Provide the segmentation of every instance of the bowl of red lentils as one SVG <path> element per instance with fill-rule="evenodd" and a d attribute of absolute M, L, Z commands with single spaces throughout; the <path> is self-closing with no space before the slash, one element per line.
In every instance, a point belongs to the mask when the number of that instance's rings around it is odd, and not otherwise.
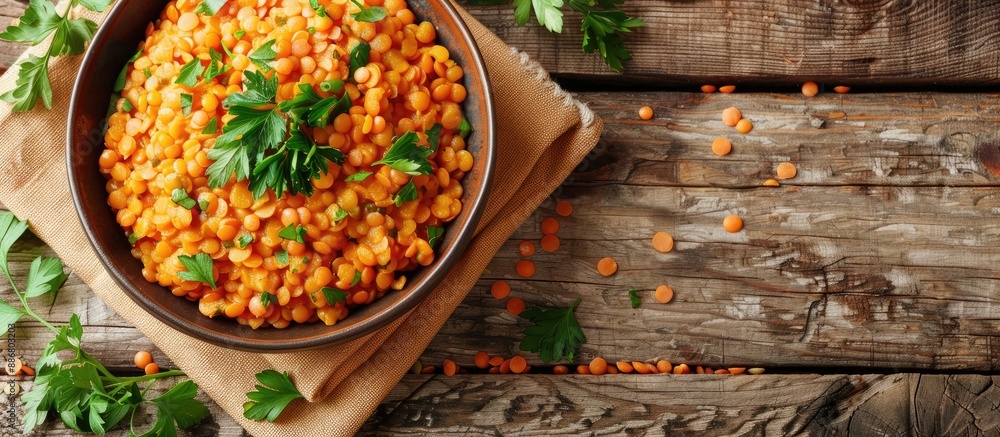
<path fill-rule="evenodd" d="M 473 236 L 491 185 L 496 145 L 492 98 L 483 60 L 467 27 L 450 3 L 398 0 L 119 0 L 96 35 L 81 66 L 70 107 L 67 138 L 69 179 L 78 214 L 99 259 L 134 303 L 168 325 L 198 339 L 234 349 L 264 352 L 305 350 L 338 344 L 371 333 L 409 312 L 444 279 Z"/>

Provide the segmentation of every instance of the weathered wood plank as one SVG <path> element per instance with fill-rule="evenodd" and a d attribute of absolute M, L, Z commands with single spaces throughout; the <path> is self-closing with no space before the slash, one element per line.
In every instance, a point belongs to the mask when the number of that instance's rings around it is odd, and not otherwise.
<path fill-rule="evenodd" d="M 562 36 L 549 33 L 532 20 L 526 27 L 516 27 L 511 5 L 468 6 L 468 11 L 509 44 L 531 55 L 553 74 L 560 76 L 633 86 L 640 83 L 694 85 L 705 83 L 767 84 L 791 88 L 805 80 L 862 86 L 901 84 L 929 86 L 952 85 L 995 85 L 1000 79 L 1000 11 L 991 0 L 971 0 L 807 2 L 792 0 L 703 0 L 664 2 L 656 0 L 629 0 L 622 8 L 649 24 L 626 38 L 626 45 L 632 49 L 635 58 L 626 65 L 627 79 L 610 71 L 599 57 L 581 53 L 580 15 L 567 8 Z M 0 29 L 13 17 L 19 16 L 26 0 L 0 0 Z M 11 64 L 24 47 L 0 42 L 0 71 Z"/>
<path fill-rule="evenodd" d="M 27 4 L 27 0 L 0 0 L 0 29 L 4 29 L 10 24 L 12 20 L 21 16 Z M 26 49 L 25 45 L 13 43 L 6 41 L 0 41 L 0 74 L 6 71 L 6 69 L 13 65 L 21 54 Z"/>

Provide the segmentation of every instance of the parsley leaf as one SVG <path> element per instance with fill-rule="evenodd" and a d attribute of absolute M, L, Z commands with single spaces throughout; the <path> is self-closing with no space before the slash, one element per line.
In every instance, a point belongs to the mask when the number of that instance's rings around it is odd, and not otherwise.
<path fill-rule="evenodd" d="M 301 225 L 297 225 L 291 224 L 279 231 L 278 236 L 284 239 L 296 241 L 300 244 L 304 244 L 305 240 L 304 239 L 306 232 L 305 228 Z"/>
<path fill-rule="evenodd" d="M 345 182 L 359 182 L 365 180 L 369 176 L 373 174 L 372 172 L 368 171 L 360 171 L 349 176 L 344 179 Z"/>
<path fill-rule="evenodd" d="M 209 285 L 214 289 L 216 286 L 214 278 L 214 266 L 212 258 L 207 254 L 203 253 L 199 253 L 195 256 L 179 255 L 178 258 L 187 271 L 177 273 L 180 278 L 191 281 L 202 282 Z"/>
<path fill-rule="evenodd" d="M 218 130 L 218 126 L 219 122 L 217 117 L 213 117 L 208 123 L 204 129 L 203 129 L 202 133 L 207 135 L 212 134 L 216 134 Z"/>
<path fill-rule="evenodd" d="M 134 108 L 134 107 L 131 102 L 128 98 L 124 98 L 122 102 L 122 110 L 126 112 L 131 112 Z"/>
<path fill-rule="evenodd" d="M 194 12 L 207 15 L 216 15 L 229 0 L 203 0 L 198 6 Z"/>
<path fill-rule="evenodd" d="M 427 228 L 428 240 L 428 244 L 432 247 L 436 246 L 440 241 L 443 235 L 444 231 L 442 227 L 428 226 Z"/>
<path fill-rule="evenodd" d="M 372 6 L 366 7 L 364 4 L 357 0 L 351 0 L 360 10 L 359 12 L 350 14 L 355 20 L 365 22 L 377 22 L 383 19 L 387 16 L 387 12 L 384 8 L 377 6 Z"/>
<path fill-rule="evenodd" d="M 418 193 L 416 187 L 411 179 L 408 183 L 401 188 L 399 192 L 395 195 L 394 200 L 395 205 L 398 207 L 402 206 L 403 203 L 415 200 L 418 198 Z"/>
<path fill-rule="evenodd" d="M 193 95 L 184 93 L 180 94 L 181 106 L 184 116 L 190 116 L 193 102 Z"/>
<path fill-rule="evenodd" d="M 335 289 L 328 287 L 323 287 L 321 290 L 329 306 L 333 306 L 334 303 L 346 304 L 346 299 L 349 293 L 341 290 Z"/>
<path fill-rule="evenodd" d="M 13 111 L 17 112 L 31 110 L 40 98 L 47 109 L 51 109 L 52 103 L 52 91 L 48 75 L 48 56 L 40 57 L 33 55 L 29 55 L 28 59 L 20 63 L 15 88 L 1 95 L 0 99 L 8 103 L 14 104 Z"/>
<path fill-rule="evenodd" d="M 231 70 L 231 66 L 227 65 L 223 62 L 223 54 L 215 49 L 210 49 L 210 62 L 204 74 L 204 78 L 206 83 L 219 76 Z"/>
<path fill-rule="evenodd" d="M 193 208 L 196 204 L 195 200 L 191 199 L 183 188 L 175 188 L 171 193 L 171 200 L 176 204 L 185 208 L 189 210 Z"/>
<path fill-rule="evenodd" d="M 246 31 L 242 29 L 235 31 L 234 36 L 235 36 L 237 40 L 242 39 L 244 35 L 245 37 Z M 228 48 L 224 46 L 224 51 L 225 49 L 228 53 Z"/>
<path fill-rule="evenodd" d="M 638 308 L 641 304 L 641 299 L 639 295 L 640 290 L 636 289 L 631 289 L 627 291 L 631 302 L 631 306 L 633 309 Z"/>
<path fill-rule="evenodd" d="M 264 308 L 267 308 L 271 305 L 269 304 L 278 302 L 278 299 L 276 295 L 266 292 L 262 292 L 260 295 L 260 299 L 261 303 Z"/>
<path fill-rule="evenodd" d="M 316 12 L 318 17 L 326 17 L 327 15 L 325 8 L 320 5 L 319 4 L 318 0 L 310 0 L 310 5 Z"/>
<path fill-rule="evenodd" d="M 431 174 L 432 170 L 431 164 L 428 158 L 434 151 L 430 148 L 417 146 L 418 137 L 416 133 L 412 132 L 406 132 L 397 139 L 382 159 L 372 164 L 373 165 L 383 164 L 402 172 L 412 175 L 427 175 Z"/>
<path fill-rule="evenodd" d="M 255 391 L 246 394 L 250 400 L 244 404 L 244 417 L 253 420 L 266 420 L 270 422 L 275 421 L 288 404 L 294 400 L 303 397 L 290 380 L 287 373 L 282 373 L 269 369 L 255 375 L 256 379 L 263 385 L 255 385 Z"/>
<path fill-rule="evenodd" d="M 349 59 L 349 77 L 353 78 L 354 74 L 354 71 L 367 65 L 369 61 L 370 49 L 370 45 L 362 41 L 351 49 Z"/>
<path fill-rule="evenodd" d="M 59 289 L 69 275 L 64 273 L 62 262 L 57 258 L 50 258 L 38 257 L 33 260 L 30 266 L 24 293 L 27 298 L 37 297 Z"/>
<path fill-rule="evenodd" d="M 198 77 L 204 73 L 205 68 L 201 63 L 200 59 L 194 58 L 182 67 L 179 72 L 175 83 L 182 84 L 188 87 L 194 87 L 198 81 Z"/>
<path fill-rule="evenodd" d="M 597 2 L 605 10 L 597 10 L 594 4 L 594 0 L 570 0 L 571 7 L 584 14 L 581 30 L 583 31 L 583 52 L 588 53 L 598 52 L 603 58 L 612 71 L 621 72 L 623 67 L 622 62 L 631 59 L 631 53 L 625 46 L 620 34 L 631 32 L 631 29 L 646 25 L 641 19 L 629 17 L 626 13 L 616 8 L 623 0 L 606 0 Z"/>
<path fill-rule="evenodd" d="M 519 315 L 534 324 L 524 329 L 524 337 L 518 348 L 522 350 L 540 354 L 541 359 L 546 362 L 564 360 L 573 361 L 575 353 L 579 345 L 587 340 L 575 317 L 574 311 L 582 299 L 578 299 L 568 308 L 545 308 L 533 307 L 525 310 Z"/>
<path fill-rule="evenodd" d="M 346 210 L 342 209 L 338 209 L 334 214 L 333 218 L 335 223 L 339 223 L 342 220 L 348 217 L 349 213 Z"/>
<path fill-rule="evenodd" d="M 238 237 L 235 241 L 237 246 L 241 249 L 245 248 L 248 245 L 254 241 L 253 235 L 249 234 L 243 234 Z"/>
<path fill-rule="evenodd" d="M 260 107 L 274 102 L 276 98 L 278 83 L 277 75 L 269 79 L 262 72 L 244 71 L 244 77 L 245 91 L 241 93 L 235 93 L 229 96 L 223 101 L 224 105 L 231 106 L 239 106 Z"/>
<path fill-rule="evenodd" d="M 459 136 L 465 139 L 469 136 L 472 130 L 471 124 L 469 122 L 467 118 L 463 117 L 461 122 L 457 129 Z"/>
<path fill-rule="evenodd" d="M 433 151 L 437 150 L 439 146 L 439 141 L 442 129 L 443 126 L 439 123 L 435 123 L 431 128 L 425 131 L 429 148 Z"/>
<path fill-rule="evenodd" d="M 128 242 L 129 240 L 130 245 L 134 245 L 137 242 L 143 237 L 136 232 L 132 232 L 128 237 Z"/>
<path fill-rule="evenodd" d="M 355 271 L 354 277 L 351 283 L 351 287 L 353 287 L 358 284 L 361 280 L 362 279 L 362 275 L 360 271 Z"/>
<path fill-rule="evenodd" d="M 201 402 L 196 400 L 197 386 L 194 382 L 187 380 L 178 384 L 159 397 L 152 399 L 152 402 L 156 407 L 158 413 L 156 421 L 151 429 L 141 436 L 166 436 L 171 435 L 176 436 L 175 426 L 181 428 L 187 428 L 199 422 L 209 415 L 209 411 Z"/>
<path fill-rule="evenodd" d="M 103 12 L 114 0 L 79 0 L 79 3 L 86 8 L 92 11 L 97 12 Z"/>
<path fill-rule="evenodd" d="M 320 83 L 320 89 L 325 92 L 334 93 L 338 93 L 342 91 L 345 84 L 344 80 L 336 79 L 328 80 Z"/>
<path fill-rule="evenodd" d="M 45 0 L 31 0 L 28 7 L 20 18 L 19 23 L 15 26 L 10 26 L 2 33 L 0 33 L 0 39 L 16 42 L 27 43 L 35 45 L 39 44 L 58 27 L 61 18 L 57 14 L 53 3 Z"/>
<path fill-rule="evenodd" d="M 276 260 L 279 264 L 279 266 L 283 267 L 288 265 L 289 261 L 289 254 L 286 249 L 281 251 L 275 252 L 275 256 Z"/>
<path fill-rule="evenodd" d="M 274 47 L 276 41 L 272 39 L 265 42 L 257 49 L 248 56 L 250 60 L 262 70 L 264 71 L 268 71 L 272 69 L 270 62 L 275 60 L 277 54 Z"/>

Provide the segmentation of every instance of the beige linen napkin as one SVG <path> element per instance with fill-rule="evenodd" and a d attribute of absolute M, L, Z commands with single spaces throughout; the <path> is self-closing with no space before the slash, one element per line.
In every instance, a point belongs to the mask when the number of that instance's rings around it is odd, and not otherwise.
<path fill-rule="evenodd" d="M 553 83 L 538 65 L 507 45 L 462 10 L 485 59 L 495 94 L 499 142 L 496 177 L 478 233 L 447 279 L 407 316 L 375 333 L 349 343 L 315 351 L 281 354 L 255 354 L 224 349 L 189 337 L 170 328 L 135 306 L 100 264 L 76 218 L 68 186 L 65 162 L 65 120 L 72 86 L 81 57 L 59 58 L 50 66 L 55 99 L 53 109 L 14 114 L 6 104 L 0 104 L 0 202 L 19 217 L 30 221 L 32 228 L 99 297 L 125 319 L 134 324 L 200 386 L 219 405 L 255 436 L 301 435 L 305 430 L 314 435 L 350 435 L 356 431 L 406 372 L 470 290 L 493 255 L 521 223 L 557 187 L 599 139 L 603 122 Z M 255 383 L 254 374 L 266 368 L 287 371 L 308 402 L 298 401 L 290 405 L 275 424 L 245 420 L 242 406 Z M 0 92 L 13 88 L 15 79 L 13 70 L 0 78 Z"/>

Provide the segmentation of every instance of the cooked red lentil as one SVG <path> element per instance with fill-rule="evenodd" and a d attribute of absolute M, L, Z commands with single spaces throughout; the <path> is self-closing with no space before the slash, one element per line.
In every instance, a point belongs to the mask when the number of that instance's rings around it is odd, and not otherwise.
<path fill-rule="evenodd" d="M 254 328 L 318 321 L 331 325 L 347 316 L 349 308 L 369 304 L 389 291 L 404 288 L 407 273 L 436 259 L 428 229 L 437 231 L 461 212 L 462 178 L 473 166 L 473 158 L 459 132 L 463 119 L 460 103 L 466 98 L 462 68 L 451 60 L 447 48 L 436 44 L 433 24 L 418 21 L 404 0 L 366 0 L 367 5 L 384 7 L 388 16 L 377 22 L 359 22 L 350 15 L 360 8 L 344 0 L 319 0 L 320 9 L 314 9 L 308 0 L 233 0 L 212 16 L 196 13 L 199 1 L 175 0 L 147 28 L 143 49 L 126 69 L 125 84 L 110 120 L 99 168 L 107 177 L 108 201 L 122 227 L 135 238 L 133 256 L 142 260 L 144 279 L 168 287 L 175 295 L 199 302 L 200 311 L 208 317 L 227 316 Z M 301 131 L 314 145 L 331 147 L 345 154 L 343 165 L 330 161 L 325 173 L 310 181 L 313 194 L 266 191 L 256 199 L 246 181 L 232 177 L 223 187 L 209 187 L 206 171 L 213 162 L 207 153 L 233 117 L 222 102 L 231 95 L 247 92 L 244 79 L 256 70 L 277 81 L 276 103 L 287 101 L 309 89 L 323 98 L 347 95 L 351 106 L 320 127 L 301 125 Z M 408 132 L 418 133 L 418 147 L 440 147 L 429 157 L 431 174 L 413 175 L 379 163 L 396 138 Z M 210 255 L 215 286 L 179 277 L 186 269 L 179 256 Z M 204 73 L 192 81 L 180 80 L 183 65 L 193 65 L 203 72 L 212 70 L 214 55 L 230 70 L 206 80 Z M 361 42 L 370 45 L 369 60 L 351 71 L 349 55 Z M 258 67 L 253 54 L 274 50 L 273 68 Z M 186 208 L 171 197 L 180 188 L 196 204 Z M 426 132 L 439 123 L 442 127 L 437 144 L 428 145 Z M 288 228 L 305 230 L 300 241 L 278 235 Z M 397 196 L 411 181 L 416 189 L 415 199 Z"/>

